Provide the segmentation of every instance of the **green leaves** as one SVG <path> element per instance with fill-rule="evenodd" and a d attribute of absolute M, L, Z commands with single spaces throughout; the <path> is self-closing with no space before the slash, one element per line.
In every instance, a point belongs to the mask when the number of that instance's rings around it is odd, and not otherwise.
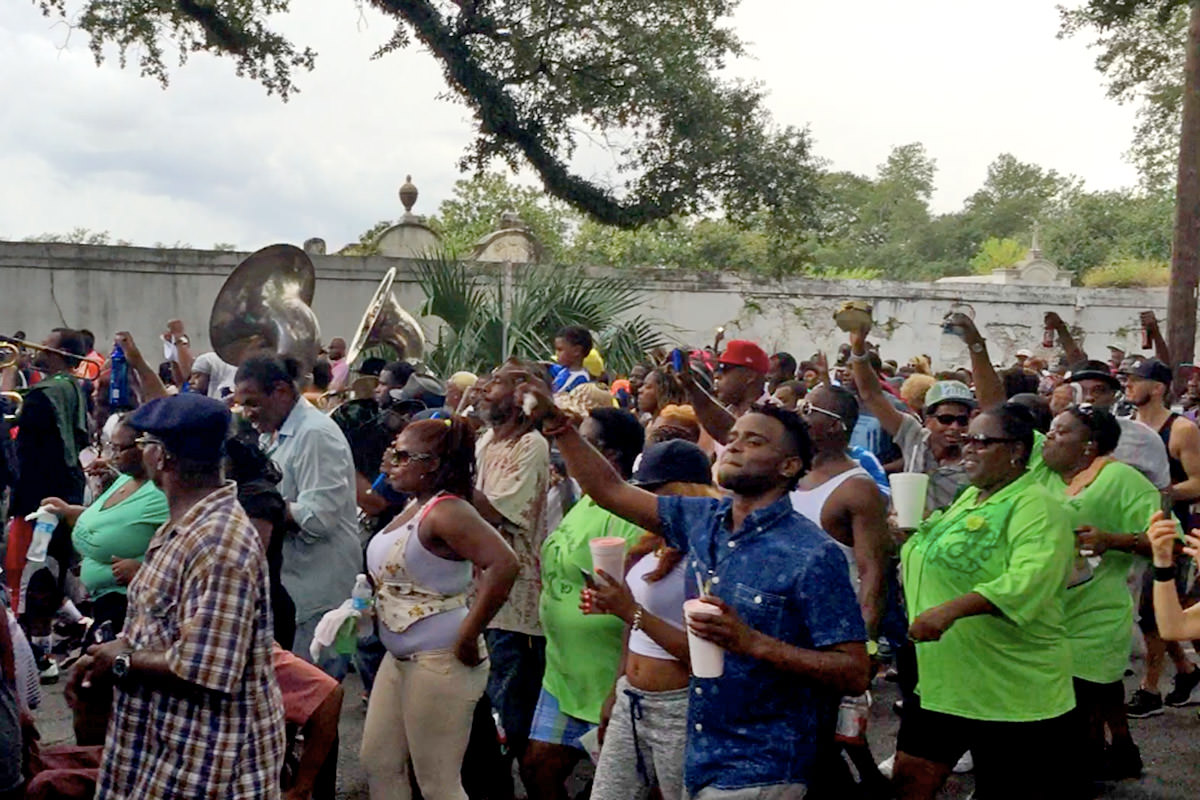
<path fill-rule="evenodd" d="M 479 373 L 488 371 L 511 355 L 534 360 L 553 359 L 554 333 L 568 325 L 582 325 L 596 334 L 599 350 L 610 368 L 624 372 L 644 359 L 647 352 L 670 343 L 664 322 L 635 313 L 647 303 L 643 292 L 632 277 L 589 277 L 582 269 L 535 265 L 514 265 L 507 340 L 508 348 L 504 350 L 503 270 L 471 267 L 444 254 L 417 262 L 417 281 L 428 298 L 419 313 L 439 317 L 438 343 L 426 360 L 441 375 L 463 368 Z"/>

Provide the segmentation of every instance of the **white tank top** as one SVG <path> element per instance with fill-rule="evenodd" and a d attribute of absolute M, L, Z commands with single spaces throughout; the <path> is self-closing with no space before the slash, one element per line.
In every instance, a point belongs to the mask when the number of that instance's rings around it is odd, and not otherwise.
<path fill-rule="evenodd" d="M 648 612 L 680 630 L 684 630 L 683 604 L 685 600 L 685 564 L 687 559 L 681 559 L 669 573 L 657 581 L 647 582 L 644 577 L 658 569 L 660 559 L 653 552 L 644 556 L 631 567 L 626 576 L 627 583 L 636 602 L 643 606 Z M 628 641 L 629 651 L 647 657 L 671 661 L 678 660 L 642 630 L 631 630 Z"/>
<path fill-rule="evenodd" d="M 809 490 L 794 489 L 790 494 L 791 503 L 795 511 L 808 519 L 823 530 L 822 517 L 823 508 L 829 498 L 845 481 L 858 476 L 864 476 L 874 482 L 869 473 L 861 467 L 854 467 L 831 478 L 816 488 Z M 857 596 L 860 584 L 853 548 L 830 536 L 831 540 L 841 549 L 847 561 L 850 580 Z"/>

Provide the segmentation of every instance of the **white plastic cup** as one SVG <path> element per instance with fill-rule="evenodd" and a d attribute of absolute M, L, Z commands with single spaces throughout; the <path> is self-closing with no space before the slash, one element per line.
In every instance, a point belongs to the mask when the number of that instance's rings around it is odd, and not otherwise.
<path fill-rule="evenodd" d="M 892 492 L 892 500 L 899 528 L 906 530 L 916 529 L 923 519 L 929 482 L 929 475 L 922 473 L 903 472 L 890 475 L 889 480 Z"/>
<path fill-rule="evenodd" d="M 685 601 L 683 605 L 684 614 L 689 624 L 687 631 L 692 674 L 699 678 L 715 678 L 723 676 L 724 658 L 724 648 L 712 642 L 697 636 L 691 631 L 690 622 L 692 614 L 722 615 L 723 611 L 717 606 L 698 598 Z"/>
<path fill-rule="evenodd" d="M 619 583 L 624 583 L 624 563 L 626 544 L 625 539 L 618 537 L 600 537 L 589 540 L 589 546 L 591 553 L 593 571 L 602 571 Z"/>
<path fill-rule="evenodd" d="M 59 523 L 59 517 L 47 507 L 42 507 L 25 517 L 26 521 L 35 522 L 30 543 L 26 555 L 26 561 L 41 563 L 46 560 L 48 548 L 53 533 Z"/>

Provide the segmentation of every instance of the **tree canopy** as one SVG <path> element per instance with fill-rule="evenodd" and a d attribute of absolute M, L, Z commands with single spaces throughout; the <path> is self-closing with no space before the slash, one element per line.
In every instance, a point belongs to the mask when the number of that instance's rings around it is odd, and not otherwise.
<path fill-rule="evenodd" d="M 538 173 L 547 192 L 604 224 L 628 229 L 676 215 L 720 210 L 739 216 L 767 212 L 776 230 L 806 227 L 813 213 L 816 172 L 806 131 L 772 124 L 759 85 L 720 77 L 720 71 L 743 47 L 726 23 L 738 0 L 353 0 L 377 9 L 395 20 L 394 34 L 375 52 L 378 57 L 417 41 L 440 62 L 450 94 L 472 110 L 478 131 L 460 166 L 482 170 L 498 159 L 514 168 L 525 163 Z M 208 52 L 233 58 L 237 71 L 285 100 L 300 87 L 300 73 L 314 68 L 317 53 L 276 30 L 277 16 L 289 12 L 289 0 L 31 0 L 44 12 L 86 32 L 97 62 L 103 61 L 106 46 L 115 47 L 123 66 L 132 55 L 143 74 L 167 84 L 171 67 L 165 54 L 176 49 L 181 66 L 193 52 Z M 622 184 L 612 185 L 578 175 L 570 166 L 581 135 L 606 140 Z"/>

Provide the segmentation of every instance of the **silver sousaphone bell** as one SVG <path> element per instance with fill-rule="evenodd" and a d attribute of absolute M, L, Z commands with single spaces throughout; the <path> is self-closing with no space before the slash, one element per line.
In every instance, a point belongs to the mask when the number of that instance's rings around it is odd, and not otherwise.
<path fill-rule="evenodd" d="M 300 377 L 309 374 L 320 350 L 320 330 L 317 318 L 311 307 L 315 285 L 315 269 L 305 251 L 292 245 L 275 244 L 254 252 L 239 264 L 225 281 L 214 302 L 209 325 L 210 340 L 217 355 L 227 363 L 238 366 L 255 352 L 264 350 L 296 359 L 301 365 Z"/>
<path fill-rule="evenodd" d="M 363 350 L 384 344 L 389 345 L 395 350 L 396 360 L 419 361 L 424 355 L 425 337 L 419 322 L 400 305 L 392 290 L 396 275 L 396 270 L 393 266 L 385 275 L 368 305 L 346 354 L 347 362 L 353 365 Z"/>

